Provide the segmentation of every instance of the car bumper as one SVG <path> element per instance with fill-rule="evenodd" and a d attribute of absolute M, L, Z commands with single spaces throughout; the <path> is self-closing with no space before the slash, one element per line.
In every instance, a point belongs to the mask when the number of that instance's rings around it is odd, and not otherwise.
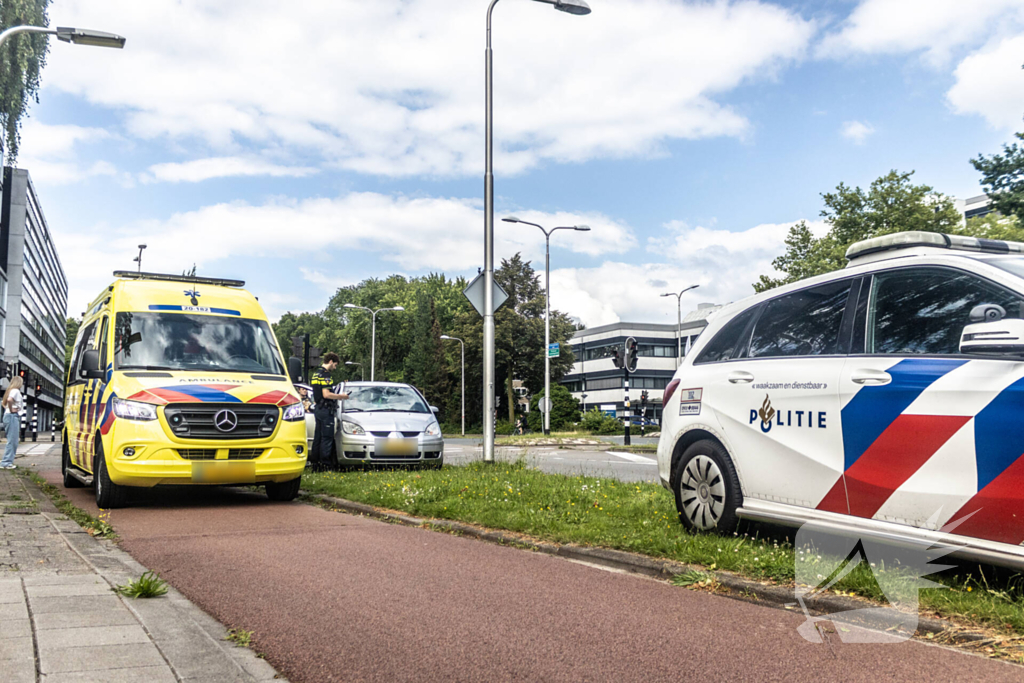
<path fill-rule="evenodd" d="M 359 436 L 342 434 L 336 440 L 338 464 L 374 463 L 385 464 L 408 464 L 437 462 L 443 458 L 444 442 L 442 437 L 432 437 L 422 436 L 417 439 L 416 450 L 415 454 L 388 454 L 376 452 L 377 438 L 373 436 Z"/>

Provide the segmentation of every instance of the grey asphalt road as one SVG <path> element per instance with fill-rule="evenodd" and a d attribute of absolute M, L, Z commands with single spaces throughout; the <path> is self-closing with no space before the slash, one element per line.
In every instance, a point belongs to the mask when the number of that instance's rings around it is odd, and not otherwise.
<path fill-rule="evenodd" d="M 352 681 L 620 681 L 942 680 L 1009 681 L 1022 678 L 1018 667 L 916 642 L 846 645 L 837 633 L 826 630 L 824 643 L 811 644 L 799 635 L 800 615 L 544 555 L 423 529 L 394 525 L 298 503 L 271 503 L 260 493 L 247 489 L 181 487 L 140 492 L 133 507 L 113 511 L 109 520 L 120 537 L 120 545 L 224 624 L 254 632 L 252 645 L 293 683 Z M 91 488 L 64 491 L 73 504 L 98 515 Z M 42 474 L 59 487 L 60 469 L 53 462 Z"/>
<path fill-rule="evenodd" d="M 658 481 L 656 460 L 654 454 L 636 454 L 617 451 L 562 449 L 551 447 L 496 447 L 496 458 L 509 459 L 525 458 L 529 465 L 549 473 L 592 476 L 612 478 L 624 481 Z M 465 464 L 482 458 L 482 450 L 477 444 L 478 440 L 445 439 L 445 463 L 454 465 Z"/>

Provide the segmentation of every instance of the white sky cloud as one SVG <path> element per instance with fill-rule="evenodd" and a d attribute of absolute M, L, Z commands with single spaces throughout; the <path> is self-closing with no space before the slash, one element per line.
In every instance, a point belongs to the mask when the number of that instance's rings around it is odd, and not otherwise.
<path fill-rule="evenodd" d="M 847 121 L 843 123 L 840 129 L 840 135 L 844 138 L 850 140 L 858 145 L 863 145 L 867 138 L 875 132 L 875 128 L 868 123 L 854 120 L 855 121 Z"/>
<path fill-rule="evenodd" d="M 960 114 L 977 114 L 983 116 L 992 127 L 999 129 L 1020 130 L 1024 113 L 1024 71 L 1021 67 L 1024 62 L 1024 32 L 1016 36 L 993 41 L 983 49 L 965 58 L 957 67 L 954 74 L 957 83 L 947 92 L 947 98 L 954 111 Z"/>
<path fill-rule="evenodd" d="M 307 167 L 281 166 L 261 159 L 234 156 L 200 159 L 178 163 L 174 162 L 157 164 L 150 167 L 148 176 L 144 177 L 144 181 L 149 182 L 158 181 L 175 183 L 180 182 L 200 182 L 208 179 L 237 176 L 305 177 L 317 173 L 318 169 Z"/>
<path fill-rule="evenodd" d="M 824 37 L 816 51 L 819 56 L 841 58 L 856 54 L 894 54 L 922 51 L 926 61 L 936 66 L 947 63 L 953 50 L 989 36 L 996 28 L 992 21 L 998 18 L 1001 24 L 1024 21 L 1024 7 L 1020 0 L 875 0 L 863 0 L 837 29 Z"/>
<path fill-rule="evenodd" d="M 124 52 L 53 46 L 43 86 L 79 95 L 92 103 L 125 110 L 129 133 L 144 138 L 198 138 L 222 156 L 237 154 L 237 145 L 280 146 L 340 168 L 390 176 L 476 174 L 482 168 L 484 4 L 474 0 L 308 0 L 294 20 L 283 19 L 278 0 L 55 0 L 49 14 L 63 24 L 95 26 L 121 33 L 129 39 Z M 496 140 L 506 148 L 495 160 L 504 173 L 524 170 L 548 159 L 562 162 L 650 154 L 666 139 L 745 135 L 749 125 L 744 116 L 714 99 L 750 79 L 769 78 L 781 67 L 801 58 L 816 27 L 783 7 L 749 0 L 691 4 L 668 0 L 618 0 L 596 7 L 592 15 L 576 18 L 532 2 L 500 4 L 494 15 Z"/>
<path fill-rule="evenodd" d="M 698 283 L 699 288 L 683 295 L 682 303 L 684 315 L 702 302 L 724 303 L 741 299 L 754 294 L 752 285 L 761 274 L 771 275 L 775 272 L 770 262 L 785 251 L 784 238 L 795 222 L 759 225 L 744 231 L 733 232 L 702 227 L 690 227 L 680 222 L 671 222 L 665 226 L 666 237 L 649 239 L 647 251 L 664 258 L 667 262 L 639 264 L 608 261 L 595 268 L 558 269 L 552 272 L 552 308 L 569 311 L 590 327 L 622 320 L 672 322 L 676 320 L 675 299 L 661 298 L 662 293 Z M 807 221 L 813 232 L 820 237 L 828 228 L 822 221 Z"/>
<path fill-rule="evenodd" d="M 134 254 L 138 243 L 147 243 L 146 269 L 156 272 L 179 272 L 195 263 L 201 270 L 218 260 L 251 257 L 296 258 L 343 249 L 349 256 L 360 251 L 372 253 L 395 268 L 411 272 L 433 270 L 454 273 L 468 271 L 482 264 L 483 209 L 477 199 L 413 198 L 364 192 L 337 198 L 292 199 L 277 198 L 258 205 L 240 202 L 213 205 L 158 221 L 146 221 L 124 226 L 95 226 L 90 230 L 58 235 L 62 252 L 76 254 L 65 262 L 70 287 L 69 308 L 74 313 L 106 283 L 112 270 L 125 262 L 125 254 Z M 574 233 L 571 238 L 556 231 L 552 251 L 564 249 L 595 256 L 626 251 L 637 243 L 631 228 L 596 213 L 586 214 L 524 212 L 521 217 L 548 226 L 590 224 L 591 233 Z M 526 231 L 510 224 L 499 223 L 495 231 L 495 254 L 509 255 L 519 251 L 539 269 L 543 268 L 544 242 L 539 230 Z M 302 270 L 305 280 L 329 290 L 351 282 L 333 271 L 330 263 Z"/>
<path fill-rule="evenodd" d="M 102 160 L 84 163 L 78 161 L 77 145 L 109 140 L 112 136 L 106 129 L 73 125 L 47 125 L 32 119 L 26 119 L 21 130 L 22 141 L 17 162 L 17 167 L 30 169 L 32 181 L 55 185 L 71 184 L 93 176 L 118 176 L 117 169 L 110 162 Z"/>

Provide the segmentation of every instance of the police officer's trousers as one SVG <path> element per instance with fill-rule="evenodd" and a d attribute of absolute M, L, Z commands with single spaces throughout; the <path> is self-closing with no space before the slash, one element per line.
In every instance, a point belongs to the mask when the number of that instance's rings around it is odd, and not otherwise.
<path fill-rule="evenodd" d="M 335 416 L 333 407 L 318 407 L 314 409 L 315 427 L 313 443 L 308 458 L 311 467 L 315 470 L 333 467 L 337 465 L 335 453 Z"/>

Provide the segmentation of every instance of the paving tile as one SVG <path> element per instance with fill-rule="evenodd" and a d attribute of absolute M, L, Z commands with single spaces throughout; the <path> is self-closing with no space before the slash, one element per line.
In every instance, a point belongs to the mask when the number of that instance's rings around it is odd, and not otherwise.
<path fill-rule="evenodd" d="M 113 591 L 107 583 L 91 583 L 79 582 L 81 583 L 41 585 L 27 585 L 26 590 L 31 604 L 37 598 L 62 596 L 110 595 Z"/>
<path fill-rule="evenodd" d="M 54 629 L 37 632 L 37 641 L 40 652 L 52 649 L 86 647 L 149 642 L 149 638 L 144 630 L 137 624 L 87 627 Z"/>
<path fill-rule="evenodd" d="M 32 600 L 32 606 L 33 614 L 43 614 L 61 612 L 70 613 L 114 609 L 124 606 L 116 595 L 109 595 L 102 595 L 82 596 L 72 599 L 68 597 L 53 597 L 37 598 Z M 1 610 L 4 605 L 0 605 Z"/>
<path fill-rule="evenodd" d="M 168 666 L 158 666 L 126 668 L 97 671 L 82 671 L 46 674 L 41 677 L 41 683 L 176 683 L 176 679 Z"/>
<path fill-rule="evenodd" d="M 27 607 L 24 601 L 14 603 L 0 604 L 0 621 L 12 619 L 23 619 L 28 618 L 28 614 Z"/>
<path fill-rule="evenodd" d="M 32 632 L 30 619 L 12 619 L 10 620 L 0 620 L 0 638 L 31 637 Z"/>
<path fill-rule="evenodd" d="M 46 674 L 71 672 L 98 671 L 110 669 L 117 669 L 167 666 L 156 647 L 151 642 L 115 645 L 69 648 L 54 650 L 40 650 L 40 672 Z"/>
<path fill-rule="evenodd" d="M 0 637 L 0 661 L 26 659 L 34 661 L 34 650 L 31 636 L 26 637 L 9 638 Z"/>
<path fill-rule="evenodd" d="M 71 584 L 102 584 L 107 585 L 105 581 L 87 569 L 83 569 L 82 573 L 74 574 L 58 574 L 54 573 L 42 574 L 34 574 L 23 578 L 24 586 L 62 585 Z"/>
<path fill-rule="evenodd" d="M 2 665 L 4 683 L 36 683 L 36 669 L 34 659 L 28 658 L 23 660 L 11 661 L 4 661 Z"/>
<path fill-rule="evenodd" d="M 37 631 L 100 626 L 112 626 L 137 624 L 137 622 L 133 614 L 121 606 L 117 609 L 100 610 L 87 612 L 59 612 L 43 614 L 33 613 L 33 619 Z"/>

